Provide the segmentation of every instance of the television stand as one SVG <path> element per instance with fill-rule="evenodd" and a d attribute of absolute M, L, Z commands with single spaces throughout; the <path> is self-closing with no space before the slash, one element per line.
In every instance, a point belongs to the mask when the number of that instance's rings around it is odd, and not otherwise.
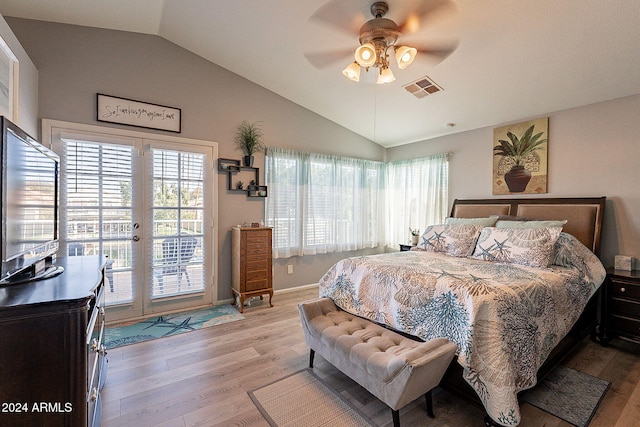
<path fill-rule="evenodd" d="M 12 411 L 0 413 L 0 424 L 15 427 L 48 426 L 68 426 L 99 427 L 102 408 L 101 388 L 106 379 L 107 355 L 104 345 L 105 307 L 105 258 L 97 256 L 58 257 L 57 264 L 64 266 L 65 274 L 43 280 L 0 288 L 0 377 L 3 383 L 0 387 L 0 402 L 14 402 Z"/>

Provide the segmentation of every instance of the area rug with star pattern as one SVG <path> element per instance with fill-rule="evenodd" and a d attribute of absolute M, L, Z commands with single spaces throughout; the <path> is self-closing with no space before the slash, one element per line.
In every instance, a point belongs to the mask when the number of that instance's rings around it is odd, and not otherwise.
<path fill-rule="evenodd" d="M 208 308 L 152 317 L 144 320 L 114 325 L 106 328 L 104 337 L 106 349 L 110 349 L 122 346 L 178 334 L 244 319 L 243 315 L 230 305 L 220 305 Z"/>

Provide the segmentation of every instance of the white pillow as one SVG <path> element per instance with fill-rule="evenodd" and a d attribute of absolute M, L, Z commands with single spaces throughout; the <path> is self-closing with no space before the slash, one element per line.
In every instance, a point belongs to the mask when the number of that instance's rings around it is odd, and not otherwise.
<path fill-rule="evenodd" d="M 495 228 L 517 228 L 522 229 L 543 228 L 558 227 L 562 228 L 567 222 L 567 220 L 534 220 L 520 221 L 502 220 L 498 220 L 495 224 Z"/>
<path fill-rule="evenodd" d="M 499 218 L 495 217 L 479 218 L 467 218 L 447 217 L 445 220 L 445 224 L 451 225 L 456 224 L 469 224 L 487 226 L 491 227 L 495 226 L 496 222 Z"/>
<path fill-rule="evenodd" d="M 422 250 L 433 252 L 443 252 L 453 256 L 462 257 L 466 257 L 472 254 L 478 237 L 483 226 L 475 224 L 455 224 L 451 225 L 443 224 L 430 226 L 423 233 L 416 248 Z"/>
<path fill-rule="evenodd" d="M 512 263 L 536 267 L 547 267 L 552 263 L 554 255 L 554 246 L 561 232 L 562 227 L 532 228 L 504 228 L 486 227 L 480 232 L 472 257 L 478 259 L 500 262 Z"/>

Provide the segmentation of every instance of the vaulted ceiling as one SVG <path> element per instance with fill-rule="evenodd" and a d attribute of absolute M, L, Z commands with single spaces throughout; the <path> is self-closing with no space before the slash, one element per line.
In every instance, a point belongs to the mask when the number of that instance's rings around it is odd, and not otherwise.
<path fill-rule="evenodd" d="M 384 86 L 366 82 L 354 83 L 342 76 L 341 70 L 353 60 L 349 56 L 320 68 L 313 67 L 304 54 L 354 49 L 359 45 L 357 35 L 310 17 L 329 2 L 344 11 L 335 15 L 341 22 L 353 19 L 358 23 L 371 18 L 369 10 L 372 0 L 94 0 L 0 0 L 1 15 L 158 35 L 343 126 L 385 147 L 399 145 L 457 132 L 545 115 L 551 112 L 640 93 L 640 3 L 636 0 L 454 0 L 455 12 L 428 15 L 415 34 L 402 36 L 399 40 L 425 46 L 453 41 L 459 43 L 456 51 L 439 64 L 419 57 L 404 71 L 392 67 L 397 80 Z M 398 22 L 423 5 L 436 0 L 387 0 L 389 11 L 386 17 Z M 402 86 L 427 76 L 443 90 L 419 99 Z"/>

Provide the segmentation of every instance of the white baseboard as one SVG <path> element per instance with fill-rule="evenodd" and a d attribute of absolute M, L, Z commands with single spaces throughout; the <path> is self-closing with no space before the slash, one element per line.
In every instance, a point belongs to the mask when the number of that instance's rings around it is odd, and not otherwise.
<path fill-rule="evenodd" d="M 312 283 L 314 284 L 310 284 L 298 286 L 295 287 L 278 290 L 274 290 L 274 294 L 280 294 L 292 292 L 309 289 L 316 288 L 320 285 L 317 283 Z"/>

